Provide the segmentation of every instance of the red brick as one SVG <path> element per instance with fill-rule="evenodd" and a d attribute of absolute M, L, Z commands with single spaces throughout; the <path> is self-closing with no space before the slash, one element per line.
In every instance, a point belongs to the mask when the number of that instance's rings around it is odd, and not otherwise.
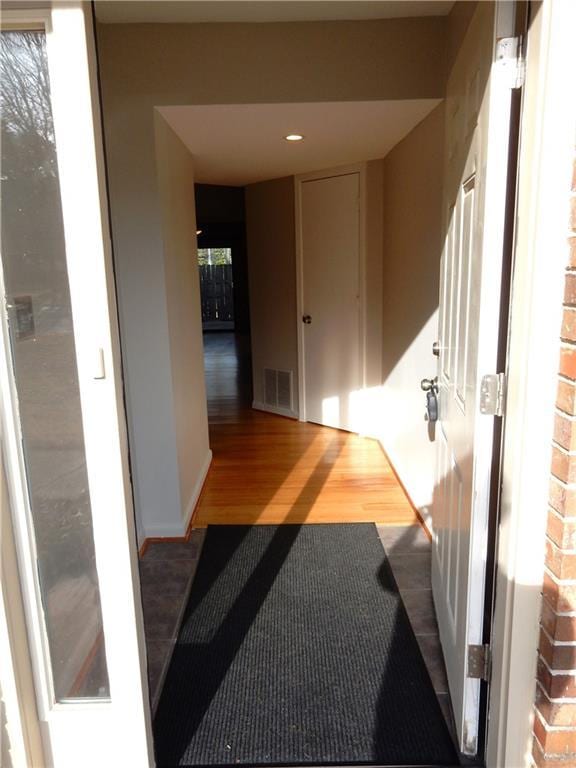
<path fill-rule="evenodd" d="M 562 726 L 569 727 L 576 726 L 576 703 L 571 702 L 559 703 L 550 701 L 550 700 L 538 685 L 536 695 L 536 706 L 540 714 L 549 725 L 554 726 Z"/>
<path fill-rule="evenodd" d="M 563 314 L 561 332 L 561 337 L 568 341 L 576 341 L 576 310 L 568 308 L 569 309 L 564 309 Z"/>
<path fill-rule="evenodd" d="M 550 484 L 549 494 L 550 505 L 561 515 L 567 517 L 576 517 L 576 488 L 569 488 L 559 480 L 552 478 Z"/>
<path fill-rule="evenodd" d="M 569 519 L 565 519 L 554 512 L 551 508 L 548 513 L 547 528 L 547 534 L 550 539 L 557 546 L 562 549 L 576 549 L 576 520 Z"/>
<path fill-rule="evenodd" d="M 560 413 L 555 413 L 550 486 L 546 544 L 546 568 L 543 579 L 538 666 L 538 685 L 535 700 L 536 709 L 532 757 L 537 768 L 567 768 L 576 766 L 576 702 L 561 700 L 576 698 L 576 675 L 561 671 L 576 669 L 576 617 L 564 615 L 576 610 L 576 533 L 576 492 L 572 486 L 576 481 L 576 424 L 567 416 L 576 416 L 576 332 L 576 296 L 576 195 L 572 194 L 569 200 L 569 224 L 572 234 L 568 239 L 568 262 L 565 280 L 564 307 L 562 319 L 559 372 L 565 379 L 558 382 L 556 405 Z M 572 164 L 572 193 L 576 192 L 576 155 Z"/>
<path fill-rule="evenodd" d="M 576 384 L 567 381 L 559 380 L 558 384 L 556 404 L 559 409 L 570 415 L 576 415 Z"/>
<path fill-rule="evenodd" d="M 576 729 L 562 730 L 547 729 L 540 718 L 536 716 L 534 722 L 534 733 L 546 756 L 552 756 L 562 757 L 576 754 Z"/>
<path fill-rule="evenodd" d="M 576 305 L 576 275 L 569 273 L 567 273 L 565 281 L 564 304 L 571 306 Z"/>
<path fill-rule="evenodd" d="M 569 251 L 569 267 L 576 267 L 576 237 L 571 237 L 568 239 Z"/>
<path fill-rule="evenodd" d="M 562 347 L 560 351 L 560 358 L 559 373 L 564 376 L 572 380 L 576 379 L 576 347 Z"/>
<path fill-rule="evenodd" d="M 551 471 L 554 476 L 566 483 L 572 483 L 576 482 L 576 456 L 571 455 L 560 449 L 556 446 L 553 446 L 552 451 L 552 456 Z"/>
<path fill-rule="evenodd" d="M 576 645 L 559 645 L 555 643 L 541 630 L 540 634 L 539 649 L 540 654 L 547 664 L 553 670 L 567 670 L 576 669 Z"/>
<path fill-rule="evenodd" d="M 542 753 L 542 749 L 535 738 L 533 746 L 533 751 L 532 755 L 536 768 L 574 768 L 576 756 L 568 755 L 562 758 L 548 757 Z"/>
<path fill-rule="evenodd" d="M 550 574 L 545 573 L 543 584 L 543 595 L 550 605 L 556 612 L 561 613 L 571 612 L 575 610 L 576 600 L 576 584 L 556 581 Z"/>
<path fill-rule="evenodd" d="M 576 450 L 576 421 L 572 420 L 563 414 L 556 413 L 554 423 L 554 441 L 564 448 L 568 451 L 572 451 Z"/>
<path fill-rule="evenodd" d="M 551 699 L 568 698 L 576 698 L 576 676 L 573 674 L 552 674 L 540 657 L 538 663 L 537 679 L 543 687 L 544 691 Z"/>
<path fill-rule="evenodd" d="M 571 616 L 559 615 L 548 601 L 543 599 L 541 609 L 541 625 L 545 628 L 549 635 L 560 641 L 576 641 L 576 616 Z"/>
<path fill-rule="evenodd" d="M 576 579 L 576 554 L 570 553 L 560 548 L 547 537 L 546 544 L 546 564 L 552 573 L 560 580 L 572 580 Z"/>

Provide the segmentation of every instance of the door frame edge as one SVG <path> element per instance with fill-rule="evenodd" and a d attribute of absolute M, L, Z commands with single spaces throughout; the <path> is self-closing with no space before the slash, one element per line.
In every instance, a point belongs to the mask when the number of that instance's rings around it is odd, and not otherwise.
<path fill-rule="evenodd" d="M 539 622 L 544 564 L 544 548 L 560 338 L 562 300 L 567 251 L 568 206 L 576 121 L 576 99 L 570 103 L 562 86 L 574 63 L 570 32 L 576 25 L 576 6 L 570 3 L 532 3 L 535 14 L 528 35 L 525 90 L 520 127 L 519 173 L 507 371 L 508 388 L 504 430 L 499 520 L 495 555 L 496 587 L 492 631 L 493 670 L 489 698 L 486 750 L 486 768 L 531 766 Z M 526 524 L 526 512 L 530 513 L 530 525 Z"/>

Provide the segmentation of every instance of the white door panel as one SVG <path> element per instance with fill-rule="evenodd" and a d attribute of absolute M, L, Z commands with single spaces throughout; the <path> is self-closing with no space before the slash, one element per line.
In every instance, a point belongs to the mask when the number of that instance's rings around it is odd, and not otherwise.
<path fill-rule="evenodd" d="M 514 4 L 480 3 L 474 15 L 447 85 L 444 210 L 445 214 L 445 243 L 441 266 L 439 331 L 440 353 L 438 368 L 437 482 L 433 511 L 434 535 L 432 565 L 433 592 L 460 747 L 465 754 L 477 753 L 481 680 L 468 677 L 468 646 L 482 644 L 486 557 L 494 417 L 479 414 L 480 380 L 483 374 L 494 373 L 497 359 L 510 107 L 511 89 L 495 59 L 496 38 L 511 33 Z"/>
<path fill-rule="evenodd" d="M 306 420 L 332 427 L 350 430 L 358 429 L 354 411 L 355 395 L 360 389 L 360 318 L 359 257 L 360 218 L 359 211 L 359 173 L 351 173 L 332 177 L 305 181 L 301 185 L 302 268 L 303 287 L 303 314 L 309 316 L 311 322 L 304 325 L 304 383 Z"/>

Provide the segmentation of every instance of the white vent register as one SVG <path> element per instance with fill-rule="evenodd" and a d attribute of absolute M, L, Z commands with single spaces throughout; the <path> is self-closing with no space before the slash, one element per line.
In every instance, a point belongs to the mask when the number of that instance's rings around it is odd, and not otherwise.
<path fill-rule="evenodd" d="M 266 405 L 291 411 L 292 409 L 292 371 L 286 371 L 264 368 L 264 400 Z"/>

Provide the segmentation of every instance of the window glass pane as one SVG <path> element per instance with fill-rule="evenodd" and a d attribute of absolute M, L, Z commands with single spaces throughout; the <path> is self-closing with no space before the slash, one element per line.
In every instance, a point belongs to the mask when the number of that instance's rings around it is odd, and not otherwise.
<path fill-rule="evenodd" d="M 109 691 L 94 545 L 63 227 L 44 32 L 30 31 L 2 31 L 0 41 L 1 117 L 1 247 L 10 337 L 30 501 L 38 560 L 38 570 L 48 637 L 56 699 L 107 698 Z"/>

